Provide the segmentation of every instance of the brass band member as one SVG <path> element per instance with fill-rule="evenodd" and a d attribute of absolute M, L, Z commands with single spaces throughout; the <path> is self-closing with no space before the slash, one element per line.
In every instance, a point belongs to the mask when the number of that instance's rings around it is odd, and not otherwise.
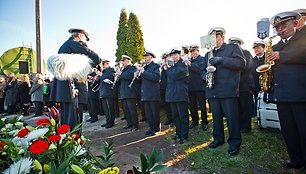
<path fill-rule="evenodd" d="M 200 106 L 201 114 L 201 119 L 202 129 L 205 131 L 209 130 L 208 129 L 208 125 L 206 107 L 205 86 L 205 85 L 201 77 L 201 66 L 202 68 L 204 62 L 204 58 L 200 55 L 199 50 L 199 46 L 195 44 L 190 46 L 191 58 L 191 59 L 184 60 L 185 64 L 188 66 L 189 74 L 189 84 L 188 88 L 189 98 L 189 107 L 192 119 L 192 122 L 189 127 L 190 129 L 195 127 L 199 125 L 199 120 L 198 109 Z"/>
<path fill-rule="evenodd" d="M 297 30 L 301 30 L 302 32 L 306 32 L 305 21 L 306 23 L 306 9 L 297 9 L 293 11 L 296 12 L 300 14 L 301 16 L 301 17 L 298 21 Z"/>
<path fill-rule="evenodd" d="M 151 51 L 147 50 L 146 50 L 144 54 L 145 66 L 139 68 L 140 73 L 141 73 L 140 77 L 141 85 L 141 101 L 143 102 L 145 113 L 145 115 L 149 125 L 149 129 L 147 130 L 145 134 L 151 136 L 155 135 L 155 133 L 160 131 L 160 109 L 159 105 L 160 97 L 160 83 L 159 85 L 160 77 L 160 69 L 159 71 L 160 66 L 156 63 L 153 62 L 153 58 L 157 57 Z"/>
<path fill-rule="evenodd" d="M 115 114 L 115 105 L 114 107 L 115 101 L 115 94 L 116 90 L 117 89 L 113 88 L 113 83 L 111 83 L 111 81 L 114 82 L 114 77 L 115 73 L 114 69 L 110 67 L 109 62 L 111 61 L 107 60 L 103 60 L 102 63 L 103 69 L 102 73 L 100 77 L 100 85 L 99 92 L 100 104 L 102 104 L 102 106 L 104 113 L 106 117 L 106 123 L 100 126 L 107 128 L 110 128 L 114 126 Z"/>
<path fill-rule="evenodd" d="M 246 61 L 246 65 L 244 69 L 242 70 L 241 71 L 239 89 L 239 100 L 238 98 L 239 104 L 239 112 L 240 126 L 240 130 L 242 133 L 246 133 L 251 131 L 251 117 L 254 116 L 254 106 L 253 93 L 252 91 L 254 87 L 253 81 L 251 73 L 252 73 L 252 66 L 251 62 L 253 58 L 253 57 L 249 51 L 241 48 L 243 52 Z M 243 40 L 237 37 L 233 37 L 229 38 L 229 44 L 236 44 L 240 47 L 244 44 Z"/>
<path fill-rule="evenodd" d="M 171 50 L 170 55 L 174 61 L 174 65 L 170 66 L 169 64 L 164 65 L 164 68 L 167 69 L 167 79 L 166 98 L 166 102 L 169 102 L 171 106 L 171 110 L 173 117 L 174 122 L 176 129 L 176 135 L 171 139 L 175 140 L 179 140 L 179 143 L 182 144 L 187 140 L 189 131 L 188 125 L 189 125 L 188 102 L 188 88 L 189 76 L 188 69 L 180 56 L 182 50 L 175 48 Z"/>
<path fill-rule="evenodd" d="M 208 59 L 208 54 L 205 55 L 204 65 L 202 69 L 202 79 L 204 79 L 206 73 L 206 69 L 208 62 L 212 65 L 216 67 L 216 71 L 214 72 L 215 82 L 213 87 L 211 88 L 206 87 L 206 96 L 209 100 L 213 117 L 213 142 L 208 146 L 211 148 L 215 148 L 219 146 L 224 143 L 224 136 L 223 115 L 226 118 L 229 136 L 227 141 L 229 145 L 228 153 L 231 155 L 236 155 L 239 153 L 241 141 L 241 136 L 239 123 L 238 102 L 239 92 L 240 72 L 245 66 L 245 60 L 242 51 L 237 44 L 227 44 L 224 42 L 225 36 L 225 32 L 224 28 L 220 27 L 215 27 L 210 30 L 208 34 L 215 32 L 216 34 L 216 45 L 213 49 L 213 57 Z"/>
<path fill-rule="evenodd" d="M 99 71 L 95 71 L 91 73 L 86 77 L 89 79 L 88 82 L 87 103 L 88 112 L 90 117 L 88 120 L 85 121 L 92 123 L 96 122 L 98 121 L 99 109 L 99 90 L 97 90 L 97 88 L 99 85 L 99 77 L 101 72 Z"/>
<path fill-rule="evenodd" d="M 122 55 L 122 63 L 124 68 L 120 74 L 119 78 L 120 82 L 120 94 L 119 99 L 121 99 L 123 108 L 124 116 L 125 116 L 127 121 L 127 125 L 122 128 L 125 129 L 131 129 L 129 130 L 134 131 L 138 130 L 138 125 L 139 125 L 137 113 L 136 104 L 138 96 L 138 92 L 139 88 L 137 83 L 132 83 L 134 84 L 130 85 L 134 77 L 134 73 L 136 72 L 137 68 L 131 64 L 131 60 L 133 59 L 126 55 Z"/>
<path fill-rule="evenodd" d="M 273 81 L 271 90 L 269 94 L 269 100 L 276 102 L 283 137 L 284 137 L 290 160 L 282 162 L 283 167 L 288 168 L 306 168 L 306 92 L 305 94 L 306 85 L 306 33 L 296 29 L 300 15 L 295 12 L 282 12 L 271 18 L 270 22 L 281 39 L 277 44 L 273 46 L 273 52 L 266 57 L 270 61 L 275 61 L 275 65 L 272 68 Z"/>

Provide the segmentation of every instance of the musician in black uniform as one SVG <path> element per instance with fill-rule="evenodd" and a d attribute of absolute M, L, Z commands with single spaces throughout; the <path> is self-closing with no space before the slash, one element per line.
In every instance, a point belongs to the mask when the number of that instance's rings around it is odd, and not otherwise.
<path fill-rule="evenodd" d="M 120 86 L 119 88 L 120 90 L 119 99 L 121 99 L 123 108 L 124 116 L 125 116 L 127 121 L 127 125 L 122 128 L 125 129 L 131 129 L 131 131 L 135 131 L 138 130 L 138 125 L 139 125 L 137 113 L 136 104 L 137 101 L 139 88 L 137 83 L 133 83 L 131 86 L 131 83 L 134 77 L 134 73 L 136 72 L 137 68 L 131 64 L 131 60 L 133 59 L 126 55 L 122 55 L 122 63 L 124 67 L 124 68 L 121 73 L 120 71 L 119 74 L 120 74 L 119 79 Z"/>
<path fill-rule="evenodd" d="M 282 162 L 283 167 L 288 168 L 302 168 L 306 169 L 306 92 L 305 94 L 306 85 L 306 33 L 296 29 L 300 15 L 295 12 L 282 12 L 271 18 L 270 22 L 281 39 L 277 44 L 273 45 L 273 53 L 265 55 L 269 61 L 274 61 L 275 65 L 272 68 L 272 73 L 273 81 L 271 85 L 272 87 L 270 90 L 268 99 L 276 103 L 283 137 L 284 137 L 290 159 L 290 160 Z"/>
<path fill-rule="evenodd" d="M 264 41 L 258 40 L 260 41 L 255 41 L 253 44 L 253 48 L 255 55 L 253 59 L 251 59 L 252 72 L 252 76 L 254 85 L 253 93 L 255 102 L 254 110 L 255 111 L 257 111 L 257 101 L 258 95 L 261 90 L 261 87 L 259 83 L 259 77 L 261 74 L 256 71 L 256 68 L 265 63 L 265 52 L 266 44 Z M 257 113 L 256 112 L 253 114 L 257 115 Z"/>
<path fill-rule="evenodd" d="M 169 102 L 171 106 L 171 111 L 173 116 L 173 120 L 176 127 L 176 134 L 173 138 L 173 140 L 179 140 L 179 144 L 184 144 L 188 137 L 189 127 L 188 101 L 188 88 L 189 76 L 188 69 L 186 65 L 183 61 L 180 56 L 181 50 L 175 48 L 171 50 L 170 55 L 174 61 L 174 65 L 170 66 L 169 64 L 164 65 L 164 68 L 167 69 L 167 79 L 166 98 L 166 102 Z"/>
<path fill-rule="evenodd" d="M 87 86 L 86 82 L 79 82 L 75 80 L 67 81 L 69 80 L 59 80 L 55 78 L 52 84 L 50 97 L 50 101 L 60 102 L 61 115 L 60 120 L 61 124 L 66 124 L 70 125 L 71 130 L 77 125 L 82 122 L 83 114 L 83 107 L 87 102 Z M 70 29 L 68 33 L 71 33 L 71 37 L 60 47 L 58 53 L 73 54 L 83 54 L 88 56 L 92 61 L 92 66 L 94 67 L 100 63 L 101 61 L 100 57 L 93 51 L 88 48 L 85 41 L 89 41 L 88 34 L 82 29 Z M 71 85 L 73 84 L 78 91 L 78 95 L 74 98 L 71 92 Z M 78 62 L 74 62 L 75 65 L 78 66 Z"/>
<path fill-rule="evenodd" d="M 113 88 L 113 83 L 110 83 L 114 81 L 114 77 L 115 73 L 114 69 L 110 67 L 109 62 L 111 61 L 107 60 L 103 60 L 102 62 L 103 68 L 102 75 L 101 73 L 100 80 L 100 85 L 99 92 L 100 104 L 102 104 L 102 107 L 106 117 L 106 123 L 100 126 L 107 128 L 110 128 L 114 126 L 115 114 L 115 105 L 114 107 L 115 101 L 115 94 L 116 90 L 114 86 Z"/>
<path fill-rule="evenodd" d="M 298 21 L 297 30 L 299 30 L 303 32 L 306 32 L 305 21 L 306 23 L 306 9 L 297 9 L 293 11 L 296 12 L 300 14 L 301 16 L 301 17 Z"/>
<path fill-rule="evenodd" d="M 244 56 L 241 50 L 238 45 L 234 44 L 226 44 L 224 41 L 225 35 L 224 37 L 225 32 L 224 28 L 220 27 L 215 27 L 210 30 L 208 34 L 216 33 L 216 45 L 213 49 L 213 57 L 208 58 L 208 52 L 205 56 L 204 65 L 202 69 L 202 76 L 204 80 L 206 73 L 207 62 L 212 65 L 216 67 L 216 71 L 214 73 L 214 83 L 212 88 L 206 88 L 206 96 L 209 100 L 212 112 L 213 118 L 213 135 L 214 141 L 208 146 L 211 148 L 215 148 L 224 143 L 224 135 L 223 116 L 227 117 L 226 118 L 229 135 L 228 140 L 229 147 L 228 152 L 231 155 L 236 155 L 239 153 L 241 141 L 241 137 L 239 121 L 238 104 L 239 90 L 240 76 L 240 72 L 245 66 L 245 61 Z"/>
<path fill-rule="evenodd" d="M 144 54 L 145 67 L 139 67 L 140 74 L 141 88 L 141 101 L 142 101 L 144 105 L 145 115 L 149 125 L 149 129 L 147 130 L 145 134 L 151 136 L 155 135 L 155 133 L 160 131 L 160 109 L 159 105 L 160 97 L 160 83 L 159 85 L 160 77 L 160 66 L 156 63 L 153 62 L 153 58 L 157 58 L 156 57 L 151 51 L 147 50 L 146 50 Z"/>
<path fill-rule="evenodd" d="M 188 67 L 189 73 L 189 85 L 188 89 L 189 93 L 189 107 L 192 119 L 192 122 L 189 127 L 190 129 L 194 127 L 199 125 L 199 120 L 198 109 L 200 106 L 201 114 L 201 119 L 202 129 L 205 131 L 209 130 L 208 129 L 208 124 L 206 107 L 205 86 L 205 85 L 201 77 L 201 67 L 203 66 L 204 58 L 200 55 L 199 50 L 199 46 L 195 44 L 190 46 L 190 51 L 192 56 L 190 60 L 188 59 L 184 60 L 185 63 Z"/>
<path fill-rule="evenodd" d="M 98 121 L 99 109 L 99 80 L 100 72 L 96 71 L 93 72 L 88 75 L 89 82 L 88 80 L 88 86 L 87 99 L 88 97 L 87 107 L 89 114 L 90 118 L 87 121 L 91 123 L 97 122 Z"/>
<path fill-rule="evenodd" d="M 164 125 L 168 125 L 173 124 L 173 118 L 171 112 L 171 107 L 168 101 L 167 103 L 165 99 L 166 95 L 167 79 L 167 72 L 165 68 L 164 69 L 164 65 L 166 65 L 167 61 L 170 56 L 168 52 L 165 53 L 163 53 L 161 57 L 162 57 L 161 77 L 160 84 L 160 85 L 161 103 L 159 104 L 164 107 L 166 114 L 167 119 Z"/>
<path fill-rule="evenodd" d="M 241 48 L 243 52 L 246 61 L 246 65 L 244 69 L 242 70 L 241 71 L 240 77 L 239 92 L 239 110 L 240 126 L 240 130 L 242 133 L 246 133 L 251 131 L 251 117 L 253 116 L 254 112 L 254 106 L 253 93 L 252 91 L 254 88 L 253 80 L 252 75 L 252 69 L 251 62 L 253 58 L 253 57 L 249 51 Z M 231 44 L 236 44 L 240 47 L 244 44 L 243 40 L 237 37 L 230 37 L 228 43 Z"/>

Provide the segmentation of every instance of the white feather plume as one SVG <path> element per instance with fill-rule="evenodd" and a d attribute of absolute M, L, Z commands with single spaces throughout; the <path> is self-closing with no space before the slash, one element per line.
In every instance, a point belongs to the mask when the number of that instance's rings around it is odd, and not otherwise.
<path fill-rule="evenodd" d="M 74 80 L 72 79 L 82 80 L 86 79 L 88 74 L 91 72 L 91 66 L 90 64 L 92 61 L 88 56 L 80 54 L 58 54 L 50 56 L 47 60 L 47 67 L 48 71 L 52 73 L 57 79 L 62 80 Z"/>

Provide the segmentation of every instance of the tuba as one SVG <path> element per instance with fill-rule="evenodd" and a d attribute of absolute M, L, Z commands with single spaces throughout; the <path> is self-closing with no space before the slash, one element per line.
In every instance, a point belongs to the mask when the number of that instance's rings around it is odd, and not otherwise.
<path fill-rule="evenodd" d="M 272 82 L 272 66 L 276 63 L 273 61 L 268 61 L 265 55 L 265 60 L 263 65 L 261 65 L 256 68 L 256 72 L 261 73 L 261 74 L 259 77 L 259 83 L 261 87 L 261 90 L 266 93 L 270 90 Z M 265 44 L 267 44 L 266 49 L 266 55 L 268 55 L 272 53 L 273 52 L 272 45 L 272 39 L 276 37 L 278 35 L 273 35 L 273 36 L 269 38 L 268 42 Z"/>

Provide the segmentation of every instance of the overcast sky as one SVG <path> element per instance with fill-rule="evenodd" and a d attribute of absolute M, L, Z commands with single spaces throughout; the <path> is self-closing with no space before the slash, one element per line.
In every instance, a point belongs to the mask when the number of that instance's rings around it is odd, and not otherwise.
<path fill-rule="evenodd" d="M 67 29 L 74 28 L 83 28 L 88 31 L 90 39 L 88 46 L 97 53 L 102 58 L 115 60 L 116 42 L 116 33 L 118 28 L 119 16 L 122 8 L 126 9 L 127 13 L 134 12 L 137 16 L 140 22 L 146 49 L 152 50 L 159 58 L 163 52 L 169 52 L 171 48 L 185 45 L 196 44 L 200 44 L 200 37 L 206 35 L 211 28 L 219 26 L 226 28 L 226 41 L 233 36 L 241 38 L 245 43 L 242 47 L 249 50 L 253 54 L 252 43 L 258 39 L 256 35 L 256 22 L 263 18 L 270 18 L 274 15 L 280 12 L 293 10 L 301 8 L 306 8 L 305 0 L 221 0 L 217 1 L 191 0 L 114 0 L 110 1 L 98 0 L 41 0 L 41 19 L 42 55 L 44 59 L 53 54 L 56 54 L 60 46 L 70 37 Z M 25 45 L 27 46 L 31 45 L 35 50 L 35 0 L 0 0 L 0 26 L 1 30 L 0 35 L 1 40 L 0 45 L 0 56 L 9 49 Z M 206 51 L 204 48 L 200 53 L 204 55 Z"/>

